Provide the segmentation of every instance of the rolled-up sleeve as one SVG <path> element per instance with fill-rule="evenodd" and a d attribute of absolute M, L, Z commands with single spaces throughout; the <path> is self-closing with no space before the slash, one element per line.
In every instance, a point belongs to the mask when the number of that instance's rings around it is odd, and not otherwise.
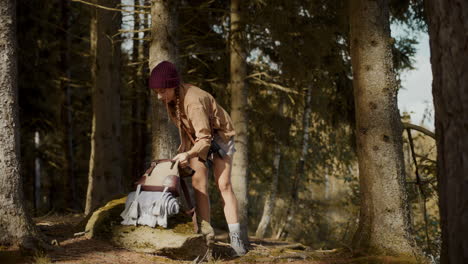
<path fill-rule="evenodd" d="M 187 117 L 192 125 L 194 129 L 195 133 L 195 143 L 193 147 L 187 152 L 190 158 L 198 156 L 201 160 L 206 160 L 209 150 L 211 143 L 211 130 L 210 123 L 209 114 L 205 107 L 201 104 L 190 104 L 187 108 Z"/>

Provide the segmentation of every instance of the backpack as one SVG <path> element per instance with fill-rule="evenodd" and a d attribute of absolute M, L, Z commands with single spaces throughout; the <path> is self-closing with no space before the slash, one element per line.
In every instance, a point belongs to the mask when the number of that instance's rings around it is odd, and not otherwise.
<path fill-rule="evenodd" d="M 126 208 L 122 215 L 123 218 L 132 219 L 138 219 L 138 198 L 140 194 L 140 191 L 147 192 L 162 192 L 162 195 L 167 192 L 171 193 L 175 197 L 183 196 L 187 210 L 184 213 L 192 217 L 195 232 L 198 233 L 198 228 L 195 211 L 188 187 L 183 178 L 191 177 L 195 171 L 189 167 L 181 168 L 178 161 L 173 161 L 169 159 L 163 159 L 159 160 L 153 161 L 142 177 L 135 183 L 136 187 L 136 194 L 132 197 L 129 195 L 128 199 L 132 198 L 133 200 Z M 132 217 L 128 217 L 130 214 Z"/>

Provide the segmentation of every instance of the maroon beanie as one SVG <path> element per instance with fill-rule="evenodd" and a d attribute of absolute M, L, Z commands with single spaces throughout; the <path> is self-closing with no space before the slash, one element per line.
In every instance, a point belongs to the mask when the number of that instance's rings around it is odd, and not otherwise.
<path fill-rule="evenodd" d="M 149 80 L 149 89 L 165 89 L 169 88 L 178 87 L 180 83 L 179 75 L 175 66 L 173 63 L 167 61 L 163 61 L 156 66 L 152 71 Z"/>

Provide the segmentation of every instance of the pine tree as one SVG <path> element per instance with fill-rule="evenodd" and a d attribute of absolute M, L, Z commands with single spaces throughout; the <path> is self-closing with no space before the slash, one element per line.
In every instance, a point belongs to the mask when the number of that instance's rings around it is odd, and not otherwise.
<path fill-rule="evenodd" d="M 468 218 L 467 214 L 468 194 L 467 178 L 468 172 L 468 90 L 467 86 L 468 80 L 467 66 L 468 62 L 467 36 L 468 28 L 468 2 L 461 0 L 430 0 L 425 1 L 427 13 L 431 53 L 431 60 L 433 76 L 432 88 L 434 100 L 435 116 L 435 127 L 437 147 L 437 168 L 442 236 L 441 263 L 468 263 L 467 243 L 468 229 Z"/>
<path fill-rule="evenodd" d="M 247 105 L 248 89 L 245 81 L 247 74 L 247 66 L 246 62 L 247 56 L 247 52 L 245 46 L 245 25 L 243 19 L 243 7 L 240 0 L 231 0 L 231 4 L 230 15 L 231 19 L 230 32 L 230 70 L 231 78 L 230 82 L 231 94 L 231 116 L 236 134 L 235 138 L 236 152 L 233 158 L 231 181 L 238 203 L 239 220 L 245 236 L 243 241 L 247 241 L 248 207 L 248 157 L 248 117 L 247 113 L 248 103 Z"/>
<path fill-rule="evenodd" d="M 353 246 L 358 250 L 368 251 L 374 254 L 407 255 L 418 257 L 420 253 L 411 234 L 411 225 L 405 187 L 405 181 L 402 142 L 402 128 L 396 101 L 397 91 L 396 79 L 393 71 L 390 36 L 388 2 L 384 0 L 375 1 L 371 0 L 352 0 L 350 6 L 350 32 L 351 54 L 353 70 L 353 80 L 356 109 L 356 127 L 357 153 L 359 165 L 360 196 L 361 200 L 359 226 L 354 236 Z"/>
<path fill-rule="evenodd" d="M 93 6 L 94 10 L 91 22 L 90 36 L 91 48 L 91 63 L 93 114 L 91 144 L 91 152 L 89 166 L 89 177 L 85 213 L 89 214 L 98 206 L 108 201 L 113 196 L 122 192 L 122 182 L 121 159 L 122 152 L 120 135 L 121 131 L 120 124 L 120 79 L 119 75 L 120 65 L 120 42 L 114 42 L 112 37 L 120 27 L 121 19 L 120 13 L 101 9 Z M 105 6 L 112 6 L 116 2 L 112 0 L 95 0 L 94 3 Z"/>
<path fill-rule="evenodd" d="M 38 234 L 34 226 L 25 209 L 20 170 L 20 161 L 19 126 L 18 105 L 16 49 L 16 17 L 15 13 L 16 9 L 16 5 L 15 1 L 2 1 L 0 4 L 0 33 L 2 44 L 2 48 L 0 51 L 0 96 L 2 99 L 0 102 L 0 212 L 0 244 L 5 245 L 18 244 L 26 248 L 31 248 L 35 247 L 38 240 Z"/>
<path fill-rule="evenodd" d="M 181 73 L 180 65 L 178 62 L 177 39 L 177 9 L 178 1 L 151 1 L 151 40 L 149 50 L 149 69 L 150 71 L 162 61 L 169 61 L 175 64 Z M 158 101 L 157 96 L 151 92 L 152 138 L 152 159 L 167 159 L 175 156 L 178 144 L 178 135 L 177 128 L 170 120 L 164 104 Z"/>

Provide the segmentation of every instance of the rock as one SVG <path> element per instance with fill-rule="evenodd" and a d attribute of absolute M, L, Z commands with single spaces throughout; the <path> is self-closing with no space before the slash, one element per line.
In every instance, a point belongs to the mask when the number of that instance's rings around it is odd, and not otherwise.
<path fill-rule="evenodd" d="M 129 226 L 119 225 L 122 220 L 120 213 L 124 210 L 126 197 L 108 202 L 104 207 L 95 211 L 87 223 L 85 231 L 86 237 L 90 238 L 105 239 L 118 246 L 132 251 L 150 253 L 181 260 L 192 260 L 198 256 L 202 257 L 206 254 L 211 238 L 211 234 L 198 234 L 194 233 L 192 219 L 182 213 L 172 217 L 169 220 L 169 225 L 167 229 L 160 227 L 153 228 L 146 226 Z"/>
<path fill-rule="evenodd" d="M 119 224 L 121 220 L 120 213 L 124 210 L 125 206 L 126 197 L 109 201 L 106 205 L 100 208 L 93 212 L 93 213 L 87 222 L 85 229 L 85 236 L 88 238 L 95 238 L 104 237 L 108 238 L 108 236 L 111 232 L 111 227 L 114 225 Z"/>
<path fill-rule="evenodd" d="M 133 227 L 135 226 L 115 226 L 113 229 L 112 242 L 117 245 L 136 252 L 152 253 L 169 257 L 175 259 L 190 260 L 200 256 L 204 256 L 208 249 L 203 234 L 190 234 L 178 233 L 170 229 L 165 229 L 153 228 L 145 226 Z"/>

